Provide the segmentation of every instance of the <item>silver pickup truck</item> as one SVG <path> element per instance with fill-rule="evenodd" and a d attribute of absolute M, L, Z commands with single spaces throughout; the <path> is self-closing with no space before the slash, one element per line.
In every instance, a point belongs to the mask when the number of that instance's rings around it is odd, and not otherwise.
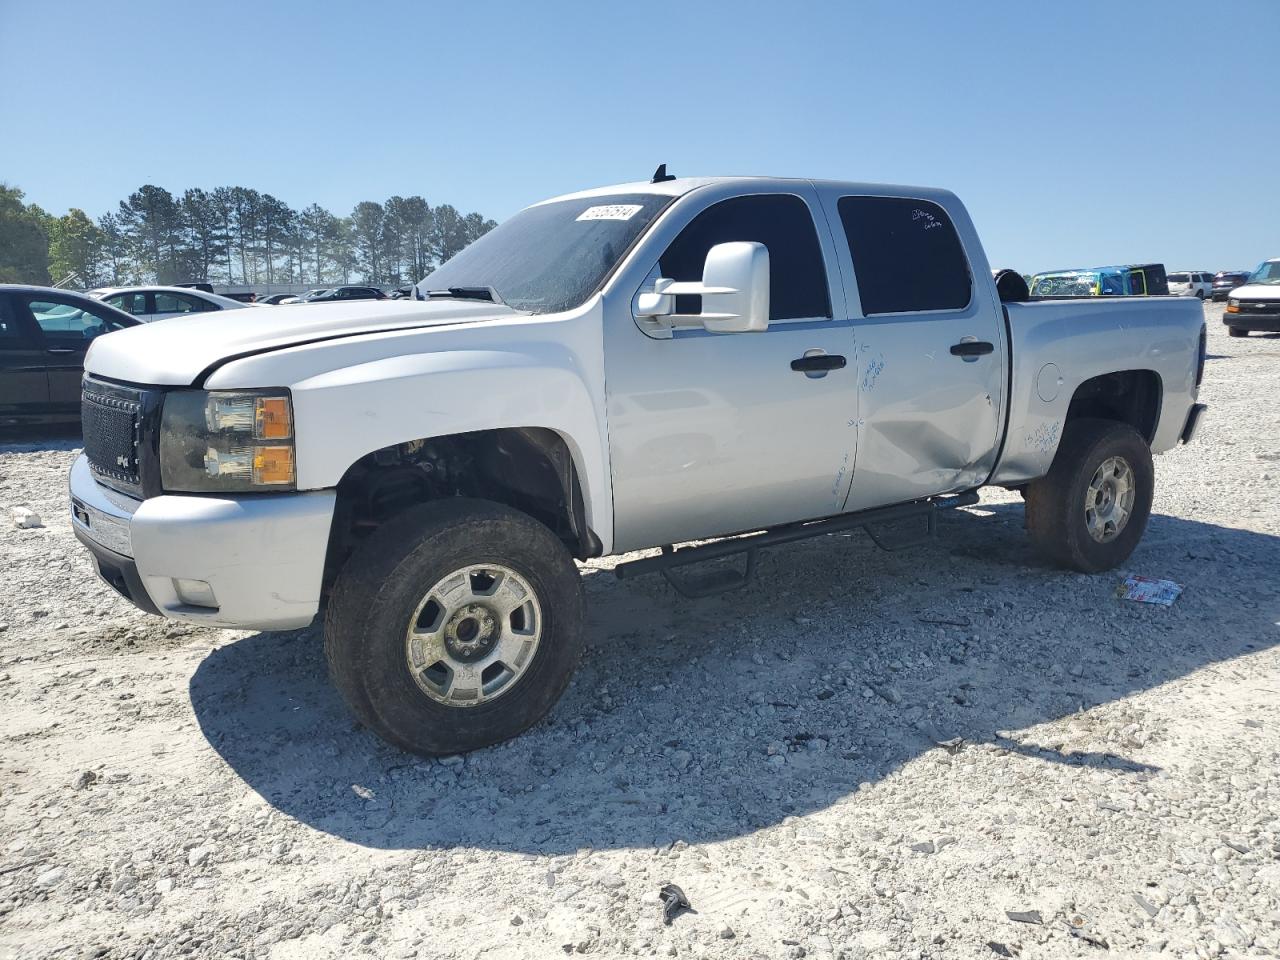
<path fill-rule="evenodd" d="M 575 561 L 660 546 L 661 552 L 617 564 L 620 577 L 656 570 L 691 596 L 743 585 L 761 547 L 834 531 L 906 523 L 930 533 L 938 510 L 972 503 L 987 484 L 1023 490 L 1029 536 L 1051 562 L 1091 573 L 1121 564 L 1142 536 L 1153 498 L 1152 455 L 1191 440 L 1204 407 L 1196 402 L 1206 354 L 1201 304 L 1184 298 L 1030 300 L 1016 274 L 995 279 L 962 203 L 945 190 L 794 179 L 654 177 L 653 181 L 585 191 L 529 206 L 424 279 L 406 301 L 288 306 L 168 320 L 98 338 L 87 357 L 83 396 L 85 450 L 69 477 L 74 528 L 105 579 L 141 608 L 174 619 L 237 628 L 300 628 L 322 611 L 332 676 L 358 719 L 392 743 L 427 755 L 469 750 L 518 734 L 545 714 L 564 690 L 583 647 L 583 593 Z M 746 569 L 696 578 L 694 563 L 739 554 Z"/>

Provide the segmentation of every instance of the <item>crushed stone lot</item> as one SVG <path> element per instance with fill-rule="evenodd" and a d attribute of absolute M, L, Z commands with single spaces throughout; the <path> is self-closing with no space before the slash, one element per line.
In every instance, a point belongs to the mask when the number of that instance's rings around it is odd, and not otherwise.
<path fill-rule="evenodd" d="M 682 600 L 658 576 L 617 582 L 605 561 L 586 566 L 590 638 L 583 665 L 550 719 L 515 741 L 467 756 L 428 761 L 399 753 L 355 726 L 327 681 L 318 628 L 271 634 L 210 630 L 144 616 L 97 580 L 69 525 L 64 480 L 79 443 L 73 436 L 23 436 L 0 447 L 0 958 L 509 958 L 565 955 L 936 958 L 1280 955 L 1280 403 L 1280 336 L 1229 339 L 1211 303 L 1205 417 L 1197 442 L 1159 457 L 1153 520 L 1126 571 L 1181 582 L 1186 592 L 1169 608 L 1116 599 L 1119 576 L 1062 573 L 1035 559 L 1023 531 L 1021 498 L 998 489 L 942 520 L 938 542 L 884 554 L 858 533 L 765 550 L 754 587 L 707 601 Z M 658 890 L 672 882 L 693 905 L 665 926 Z M 44 526 L 17 528 L 12 507 L 34 510 Z"/>

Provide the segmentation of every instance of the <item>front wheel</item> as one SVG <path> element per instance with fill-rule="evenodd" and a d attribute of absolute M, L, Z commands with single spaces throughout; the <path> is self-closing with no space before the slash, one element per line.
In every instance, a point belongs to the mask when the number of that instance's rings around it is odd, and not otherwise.
<path fill-rule="evenodd" d="M 458 498 L 430 503 L 407 512 L 374 532 L 348 559 L 334 586 L 326 614 L 325 645 L 331 677 L 357 719 L 382 738 L 406 750 L 425 755 L 454 754 L 493 744 L 522 733 L 547 713 L 565 689 L 583 650 L 583 596 L 580 576 L 567 549 L 544 525 L 517 511 L 495 503 Z"/>
<path fill-rule="evenodd" d="M 1028 485 L 1026 497 L 1026 525 L 1033 544 L 1044 557 L 1059 565 L 1084 572 L 1095 573 L 1114 568 L 1125 561 L 1137 546 L 1147 523 L 1153 498 L 1154 472 L 1149 445 L 1132 426 L 1114 421 L 1087 419 L 1069 423 L 1048 474 Z"/>

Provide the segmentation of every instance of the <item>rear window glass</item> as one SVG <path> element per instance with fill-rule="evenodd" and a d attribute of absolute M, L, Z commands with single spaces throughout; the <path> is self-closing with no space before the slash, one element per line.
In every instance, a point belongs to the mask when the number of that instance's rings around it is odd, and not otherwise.
<path fill-rule="evenodd" d="M 909 198 L 849 196 L 839 199 L 838 209 L 853 262 L 862 308 L 864 315 L 964 309 L 971 300 L 972 284 L 965 252 L 947 213 L 936 203 Z"/>
<path fill-rule="evenodd" d="M 1169 274 L 1167 278 L 1169 282 L 1181 283 L 1185 283 L 1189 282 L 1189 276 L 1185 273 L 1172 273 L 1174 274 Z"/>

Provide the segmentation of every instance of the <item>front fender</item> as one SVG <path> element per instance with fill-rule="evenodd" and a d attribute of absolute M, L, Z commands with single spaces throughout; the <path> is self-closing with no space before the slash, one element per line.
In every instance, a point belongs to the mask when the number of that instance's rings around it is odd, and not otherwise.
<path fill-rule="evenodd" d="M 256 358 L 255 366 L 271 365 L 251 373 L 230 368 L 216 379 L 232 385 L 248 377 L 263 383 L 284 378 L 293 393 L 298 489 L 333 488 L 353 463 L 375 450 L 413 440 L 501 428 L 538 427 L 553 430 L 565 440 L 581 482 L 587 522 L 609 552 L 613 533 L 612 500 L 607 463 L 599 325 L 588 318 L 517 323 L 384 337 L 332 346 L 304 363 L 297 355 Z"/>

